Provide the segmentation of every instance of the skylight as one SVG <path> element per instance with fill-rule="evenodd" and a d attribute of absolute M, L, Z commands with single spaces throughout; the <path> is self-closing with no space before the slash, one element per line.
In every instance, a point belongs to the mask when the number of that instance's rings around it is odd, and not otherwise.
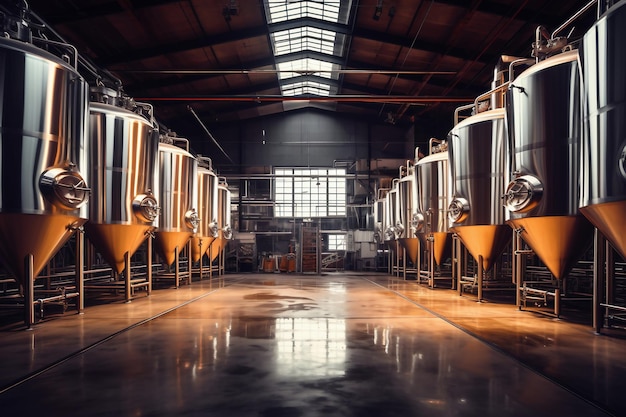
<path fill-rule="evenodd" d="M 283 95 L 294 96 L 311 94 L 325 96 L 336 93 L 340 66 L 335 62 L 343 57 L 346 40 L 345 34 L 351 8 L 351 1 L 329 0 L 265 0 L 266 12 L 274 54 L 278 58 L 276 67 L 279 72 L 279 78 Z M 314 52 L 315 58 L 306 55 Z M 329 57 L 326 61 L 323 56 Z"/>

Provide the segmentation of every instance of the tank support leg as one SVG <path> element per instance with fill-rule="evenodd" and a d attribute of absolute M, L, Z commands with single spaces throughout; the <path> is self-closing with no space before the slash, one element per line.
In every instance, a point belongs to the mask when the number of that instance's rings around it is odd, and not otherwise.
<path fill-rule="evenodd" d="M 202 246 L 203 244 L 202 239 L 199 239 L 199 250 L 200 254 L 199 263 L 199 276 L 201 281 L 203 278 L 203 262 L 204 254 L 202 251 Z"/>
<path fill-rule="evenodd" d="M 31 330 L 34 323 L 34 279 L 33 254 L 28 254 L 24 260 L 24 282 L 23 286 L 24 306 L 24 320 L 27 330 Z"/>
<path fill-rule="evenodd" d="M 593 292 L 593 329 L 596 334 L 600 334 L 602 328 L 604 323 L 604 311 L 602 305 L 602 301 L 604 282 L 606 278 L 605 271 L 605 240 L 602 234 L 596 229 L 594 229 L 594 251 Z"/>
<path fill-rule="evenodd" d="M 430 243 L 428 253 L 429 258 L 428 265 L 428 286 L 431 288 L 435 288 L 435 252 L 433 249 L 434 244 L 434 240 L 431 240 Z"/>
<path fill-rule="evenodd" d="M 462 265 L 462 251 L 461 242 L 457 235 L 454 235 L 453 242 L 454 256 L 453 254 L 454 264 L 454 268 L 456 276 L 457 285 L 456 289 L 458 290 L 458 294 L 462 296 L 462 276 L 463 272 Z"/>
<path fill-rule="evenodd" d="M 191 238 L 188 242 L 187 247 L 187 254 L 188 274 L 188 285 L 192 285 L 192 262 L 193 264 L 192 257 L 192 243 Z"/>
<path fill-rule="evenodd" d="M 208 256 L 209 280 L 211 283 L 213 272 L 212 263 L 213 243 L 214 243 L 213 241 L 209 247 Z"/>
<path fill-rule="evenodd" d="M 483 261 L 483 256 L 479 254 L 478 258 L 477 273 L 477 290 L 478 302 L 481 302 L 483 299 L 483 280 L 484 276 Z"/>
<path fill-rule="evenodd" d="M 151 232 L 147 238 L 147 255 L 146 264 L 147 262 L 146 269 L 146 278 L 148 282 L 147 291 L 148 297 L 152 291 L 152 252 L 153 236 Z"/>
<path fill-rule="evenodd" d="M 175 288 L 179 288 L 180 284 L 180 275 L 179 254 L 179 250 L 178 246 L 176 246 L 175 251 L 175 257 L 174 261 L 175 267 Z"/>
<path fill-rule="evenodd" d="M 125 299 L 127 303 L 131 302 L 132 298 L 131 275 L 131 259 L 130 252 L 128 251 L 124 253 L 125 271 Z"/>
<path fill-rule="evenodd" d="M 84 312 L 84 266 L 85 262 L 84 253 L 84 231 L 82 227 L 76 231 L 76 264 L 75 283 L 78 295 L 77 304 L 77 310 L 80 315 Z"/>

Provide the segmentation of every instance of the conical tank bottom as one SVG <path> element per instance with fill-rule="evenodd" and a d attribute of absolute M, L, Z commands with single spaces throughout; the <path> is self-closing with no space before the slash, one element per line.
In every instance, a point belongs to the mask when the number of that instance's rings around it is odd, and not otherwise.
<path fill-rule="evenodd" d="M 592 205 L 580 208 L 580 210 L 583 214 L 611 243 L 624 259 L 626 259 L 626 229 L 624 226 L 624 216 L 626 212 L 626 201 L 617 201 L 613 202 Z"/>
<path fill-rule="evenodd" d="M 406 251 L 407 255 L 409 259 L 414 265 L 417 264 L 417 260 L 419 255 L 420 243 L 419 239 L 416 237 L 414 238 L 403 238 L 399 239 L 400 244 Z"/>
<path fill-rule="evenodd" d="M 156 251 L 166 263 L 167 265 L 171 265 L 175 261 L 176 250 L 180 252 L 192 236 L 193 234 L 187 231 L 182 232 L 166 231 L 155 232 L 154 247 Z"/>
<path fill-rule="evenodd" d="M 25 275 L 24 262 L 27 255 L 33 254 L 33 272 L 34 276 L 38 275 L 46 264 L 71 236 L 74 231 L 72 227 L 78 227 L 84 224 L 86 220 L 78 217 L 58 214 L 54 215 L 11 213 L 0 213 L 0 257 L 5 265 L 16 277 L 20 283 L 24 283 L 26 277 Z"/>
<path fill-rule="evenodd" d="M 593 233 L 593 227 L 582 215 L 577 216 L 547 216 L 522 218 L 508 221 L 514 229 L 523 228 L 521 236 L 556 278 L 560 279 L 564 277 L 590 244 Z"/>
<path fill-rule="evenodd" d="M 488 271 L 493 265 L 511 239 L 512 234 L 511 229 L 508 225 L 475 225 L 471 226 L 460 226 L 451 228 L 459 237 L 464 245 L 478 263 L 479 256 L 483 256 L 483 270 Z"/>
<path fill-rule="evenodd" d="M 218 256 L 225 245 L 226 239 L 222 238 L 223 237 L 219 237 L 214 240 L 210 246 L 209 251 L 209 257 L 211 262 L 213 262 Z"/>
<path fill-rule="evenodd" d="M 437 265 L 441 265 L 442 261 L 446 259 L 449 255 L 451 250 L 451 233 L 445 232 L 432 232 L 433 240 L 432 245 L 434 258 Z"/>
<path fill-rule="evenodd" d="M 216 239 L 213 237 L 206 237 L 193 237 L 191 240 L 191 253 L 193 262 L 198 262 L 202 257 L 209 249 L 212 243 Z"/>
<path fill-rule="evenodd" d="M 87 221 L 85 228 L 89 241 L 93 244 L 98 252 L 102 255 L 109 265 L 115 269 L 117 273 L 121 273 L 124 269 L 125 265 L 124 256 L 127 251 L 132 256 L 146 238 L 147 232 L 153 228 L 152 226 L 140 225 L 118 224 L 95 224 Z"/>

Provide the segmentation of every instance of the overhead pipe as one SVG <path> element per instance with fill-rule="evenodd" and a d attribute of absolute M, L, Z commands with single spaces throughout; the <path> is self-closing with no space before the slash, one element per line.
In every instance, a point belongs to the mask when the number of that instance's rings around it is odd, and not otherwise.
<path fill-rule="evenodd" d="M 226 157 L 230 162 L 234 164 L 234 162 L 222 147 L 213 136 L 208 129 L 195 112 L 191 106 L 187 106 L 188 109 L 193 115 L 197 120 L 201 126 L 205 131 L 209 137 L 220 150 Z"/>
<path fill-rule="evenodd" d="M 320 102 L 367 102 L 378 103 L 382 102 L 415 104 L 471 102 L 475 98 L 461 97 L 431 97 L 397 96 L 348 95 L 312 96 L 293 96 L 271 95 L 201 95 L 196 96 L 147 97 L 138 97 L 137 100 L 148 101 L 227 101 L 231 102 L 236 101 L 254 102 L 258 103 L 265 102 L 305 101 Z"/>

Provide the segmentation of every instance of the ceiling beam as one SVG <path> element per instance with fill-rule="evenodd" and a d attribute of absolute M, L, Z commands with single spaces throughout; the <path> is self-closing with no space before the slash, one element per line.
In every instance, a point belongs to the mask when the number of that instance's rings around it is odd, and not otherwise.
<path fill-rule="evenodd" d="M 197 38 L 165 45 L 161 44 L 141 49 L 133 49 L 117 55 L 104 58 L 99 60 L 99 64 L 105 67 L 109 67 L 130 62 L 134 62 L 151 59 L 159 56 L 180 53 L 226 43 L 239 42 L 250 38 L 267 36 L 267 25 L 261 25 L 256 27 L 247 28 L 243 30 L 225 33 L 215 34 L 210 37 L 201 37 Z"/>

